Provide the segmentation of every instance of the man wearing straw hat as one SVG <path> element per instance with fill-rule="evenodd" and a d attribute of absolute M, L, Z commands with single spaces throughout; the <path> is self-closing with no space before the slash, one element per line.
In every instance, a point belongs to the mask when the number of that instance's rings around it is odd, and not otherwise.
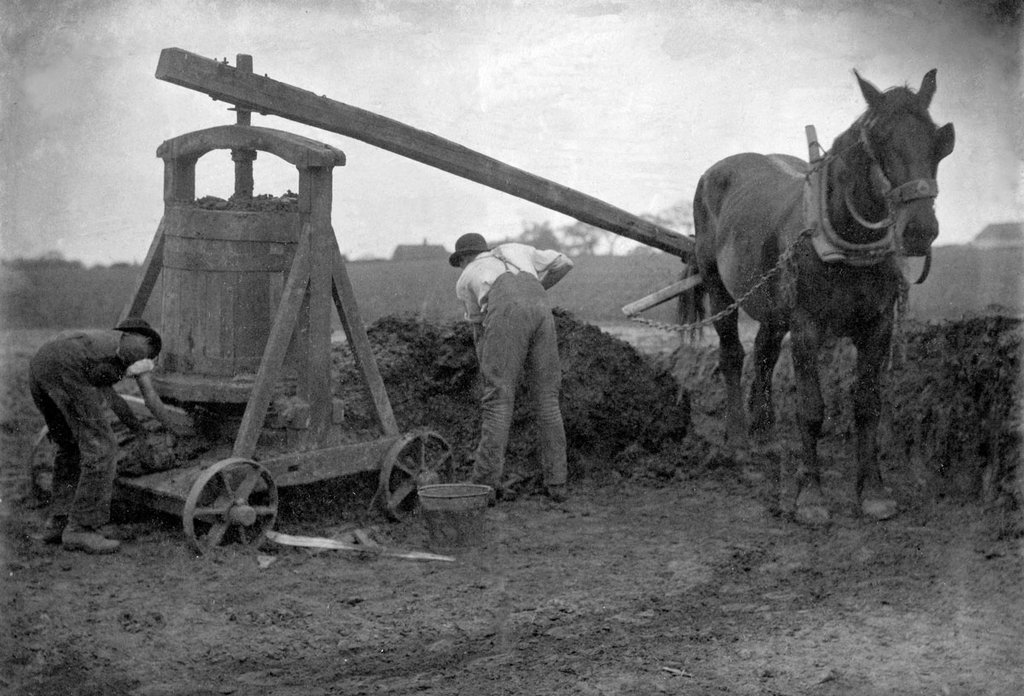
<path fill-rule="evenodd" d="M 562 279 L 573 267 L 572 261 L 561 252 L 537 249 L 526 244 L 506 243 L 490 249 L 481 234 L 469 233 L 459 238 L 449 259 L 450 265 L 462 269 L 455 292 L 465 307 L 465 319 L 471 322 L 483 384 L 481 436 L 474 457 L 473 482 L 492 486 L 499 497 L 508 500 L 514 498 L 514 491 L 500 487 L 517 383 L 521 374 L 525 371 L 539 433 L 542 473 L 547 495 L 558 503 L 566 500 L 566 440 L 559 402 L 561 375 L 554 318 L 545 291 Z"/>

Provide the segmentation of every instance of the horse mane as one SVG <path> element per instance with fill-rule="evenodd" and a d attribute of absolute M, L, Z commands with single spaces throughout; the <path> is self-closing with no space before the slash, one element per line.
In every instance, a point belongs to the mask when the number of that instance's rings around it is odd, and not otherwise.
<path fill-rule="evenodd" d="M 831 153 L 838 155 L 856 143 L 860 137 L 860 130 L 864 125 L 889 121 L 901 115 L 909 115 L 935 127 L 927 107 L 922 105 L 917 93 L 907 85 L 890 87 L 882 92 L 884 99 L 881 104 L 880 108 L 868 108 L 844 131 L 837 136 L 833 142 Z"/>

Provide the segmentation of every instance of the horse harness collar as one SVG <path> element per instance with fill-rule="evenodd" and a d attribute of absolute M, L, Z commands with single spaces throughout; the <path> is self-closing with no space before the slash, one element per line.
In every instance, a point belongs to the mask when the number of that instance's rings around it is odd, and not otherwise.
<path fill-rule="evenodd" d="M 868 266 L 877 264 L 898 253 L 898 240 L 906 224 L 905 207 L 909 202 L 922 198 L 935 198 L 939 192 L 935 179 L 915 179 L 895 187 L 885 174 L 867 136 L 869 121 L 861 124 L 857 145 L 861 145 L 871 161 L 872 176 L 880 182 L 887 209 L 886 218 L 876 222 L 868 221 L 856 210 L 848 190 L 844 193 L 844 204 L 857 223 L 868 229 L 885 229 L 885 235 L 873 242 L 857 243 L 845 239 L 836 232 L 827 213 L 827 183 L 831 161 L 837 156 L 832 154 L 818 155 L 818 145 L 810 129 L 808 133 L 811 167 L 805 177 L 804 212 L 806 227 L 815 230 L 811 236 L 812 245 L 821 260 L 826 263 L 843 263 L 854 266 Z M 930 269 L 930 250 L 920 276 L 914 284 L 924 283 Z"/>

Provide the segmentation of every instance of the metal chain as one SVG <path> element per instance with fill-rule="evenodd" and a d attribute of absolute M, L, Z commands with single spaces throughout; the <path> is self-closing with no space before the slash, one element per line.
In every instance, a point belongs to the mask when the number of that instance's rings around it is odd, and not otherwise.
<path fill-rule="evenodd" d="M 803 239 L 813 233 L 813 228 L 806 228 L 786 247 L 774 266 L 759 277 L 755 283 L 742 295 L 735 301 L 722 310 L 709 317 L 699 321 L 686 324 L 672 324 L 651 320 L 636 316 L 631 316 L 630 320 L 658 329 L 671 332 L 686 332 L 695 331 L 714 324 L 715 322 L 736 311 L 742 303 L 765 285 L 787 265 L 795 254 L 797 244 Z"/>

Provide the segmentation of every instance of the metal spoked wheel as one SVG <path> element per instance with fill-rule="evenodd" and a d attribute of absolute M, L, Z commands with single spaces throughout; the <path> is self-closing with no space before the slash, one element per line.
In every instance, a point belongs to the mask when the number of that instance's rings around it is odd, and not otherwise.
<path fill-rule="evenodd" d="M 256 462 L 247 459 L 229 458 L 215 463 L 201 472 L 192 487 L 184 504 L 182 519 L 186 540 L 196 553 L 201 554 L 228 543 L 257 545 L 273 525 L 277 515 L 278 501 L 277 487 L 268 471 Z"/>
<path fill-rule="evenodd" d="M 380 481 L 377 497 L 385 514 L 394 521 L 401 521 L 415 509 L 418 499 L 416 493 L 418 482 L 422 482 L 422 478 L 428 478 L 435 483 L 452 476 L 453 457 L 451 447 L 444 438 L 432 431 L 419 431 L 405 434 L 395 442 L 383 458 L 380 469 Z"/>

